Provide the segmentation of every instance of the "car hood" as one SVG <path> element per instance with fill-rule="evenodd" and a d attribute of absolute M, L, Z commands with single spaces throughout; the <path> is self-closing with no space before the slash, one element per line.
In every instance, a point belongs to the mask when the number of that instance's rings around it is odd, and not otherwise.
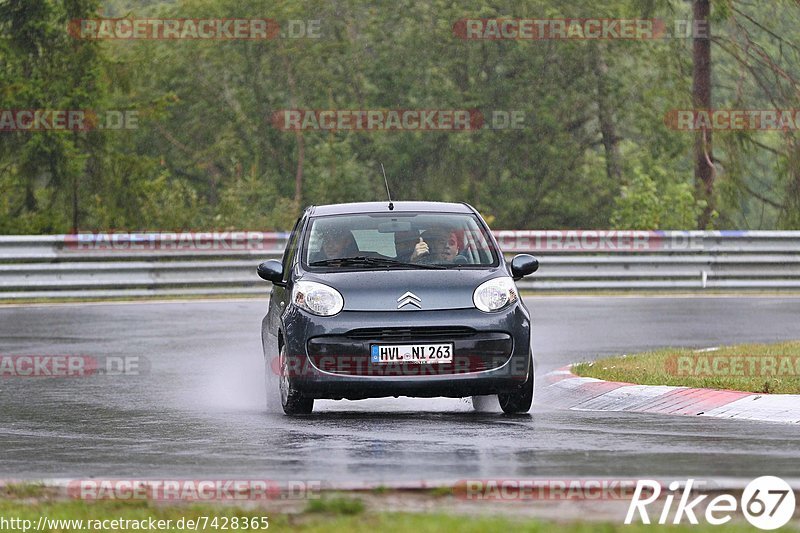
<path fill-rule="evenodd" d="M 436 270 L 402 270 L 396 269 L 376 271 L 346 271 L 339 273 L 304 273 L 302 280 L 315 281 L 328 285 L 338 290 L 343 295 L 345 311 L 397 311 L 412 312 L 420 310 L 437 310 L 474 308 L 473 295 L 475 289 L 483 282 L 492 278 L 507 275 L 507 271 L 502 267 L 487 269 Z M 410 302 L 398 309 L 407 291 L 418 297 L 419 308 Z"/>

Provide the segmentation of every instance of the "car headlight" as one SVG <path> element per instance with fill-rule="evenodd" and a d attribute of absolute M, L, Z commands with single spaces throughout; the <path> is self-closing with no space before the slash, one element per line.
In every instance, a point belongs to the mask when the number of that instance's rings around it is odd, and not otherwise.
<path fill-rule="evenodd" d="M 474 291 L 473 298 L 474 305 L 480 310 L 486 312 L 491 312 L 500 310 L 516 302 L 518 298 L 517 289 L 511 277 L 501 277 L 492 279 L 483 283 Z"/>
<path fill-rule="evenodd" d="M 299 307 L 304 309 L 313 314 L 321 316 L 333 316 L 340 312 L 343 308 L 344 303 L 342 295 L 335 289 L 326 285 L 320 283 L 308 281 L 299 281 L 295 283 L 292 292 L 292 302 Z"/>

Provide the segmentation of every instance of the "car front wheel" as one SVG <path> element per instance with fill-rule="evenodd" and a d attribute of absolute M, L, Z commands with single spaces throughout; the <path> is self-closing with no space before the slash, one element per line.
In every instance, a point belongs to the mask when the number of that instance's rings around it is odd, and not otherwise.
<path fill-rule="evenodd" d="M 519 414 L 526 413 L 530 410 L 533 401 L 534 379 L 533 365 L 531 363 L 529 373 L 525 382 L 521 388 L 514 392 L 498 394 L 498 399 L 502 410 L 508 414 Z"/>
<path fill-rule="evenodd" d="M 284 412 L 288 415 L 294 415 L 309 414 L 313 411 L 314 399 L 301 396 L 299 392 L 293 388 L 292 380 L 289 374 L 288 359 L 286 355 L 286 348 L 284 345 L 280 351 L 280 370 L 279 383 L 281 403 Z"/>

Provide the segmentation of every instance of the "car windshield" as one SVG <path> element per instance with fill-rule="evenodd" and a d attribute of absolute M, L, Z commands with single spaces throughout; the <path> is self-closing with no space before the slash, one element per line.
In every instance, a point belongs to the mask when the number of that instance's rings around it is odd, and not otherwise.
<path fill-rule="evenodd" d="M 312 218 L 310 228 L 304 243 L 303 256 L 305 265 L 311 268 L 341 268 L 374 269 L 397 268 L 452 268 L 486 266 L 496 266 L 498 262 L 497 252 L 486 232 L 476 216 L 468 214 L 424 213 L 404 213 L 385 214 L 353 214 L 318 217 Z"/>

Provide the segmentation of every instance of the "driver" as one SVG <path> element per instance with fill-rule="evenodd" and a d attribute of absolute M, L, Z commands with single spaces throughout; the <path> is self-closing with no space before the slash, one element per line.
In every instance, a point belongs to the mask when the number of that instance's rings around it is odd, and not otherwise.
<path fill-rule="evenodd" d="M 323 233 L 321 248 L 310 261 L 311 262 L 329 259 L 336 259 L 348 257 L 357 254 L 358 248 L 356 243 L 350 231 L 343 229 L 335 228 L 331 228 Z"/>

